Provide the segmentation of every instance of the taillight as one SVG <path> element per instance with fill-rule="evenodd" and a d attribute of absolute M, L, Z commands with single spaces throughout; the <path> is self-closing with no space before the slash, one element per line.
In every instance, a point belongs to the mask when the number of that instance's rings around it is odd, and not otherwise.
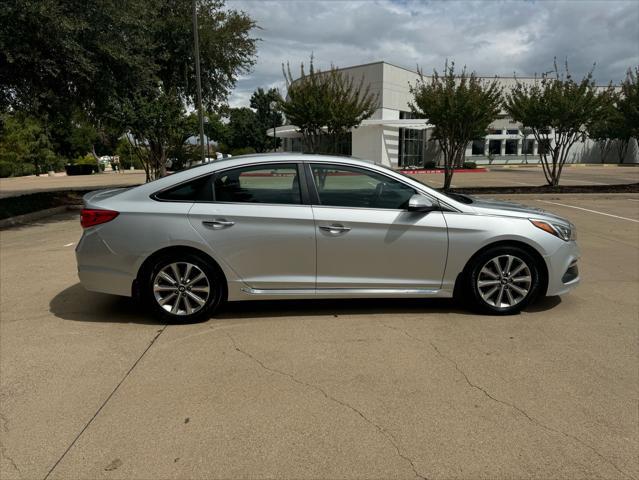
<path fill-rule="evenodd" d="M 118 216 L 120 212 L 108 210 L 94 209 L 83 209 L 81 212 L 81 227 L 86 228 L 109 222 Z"/>

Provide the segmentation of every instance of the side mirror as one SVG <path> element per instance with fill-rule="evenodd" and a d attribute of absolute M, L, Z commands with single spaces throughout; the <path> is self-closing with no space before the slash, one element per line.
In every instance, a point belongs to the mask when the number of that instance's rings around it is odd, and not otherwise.
<path fill-rule="evenodd" d="M 419 194 L 415 194 L 410 198 L 407 210 L 410 212 L 421 212 L 423 213 L 433 211 L 439 209 L 429 198 Z"/>

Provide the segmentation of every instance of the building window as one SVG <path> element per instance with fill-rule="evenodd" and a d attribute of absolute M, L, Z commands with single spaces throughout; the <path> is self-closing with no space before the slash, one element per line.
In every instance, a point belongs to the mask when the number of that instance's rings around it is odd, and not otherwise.
<path fill-rule="evenodd" d="M 508 129 L 507 132 L 507 134 L 512 135 L 519 135 L 519 130 L 517 129 Z"/>
<path fill-rule="evenodd" d="M 550 140 L 548 139 L 541 139 L 538 145 L 538 153 L 541 154 L 548 154 L 550 150 Z"/>
<path fill-rule="evenodd" d="M 500 129 L 490 129 L 489 132 L 489 134 L 494 135 L 500 135 L 502 134 L 502 130 Z"/>
<path fill-rule="evenodd" d="M 484 155 L 485 153 L 485 140 L 483 139 L 477 139 L 472 142 L 472 155 Z"/>
<path fill-rule="evenodd" d="M 517 148 L 518 140 L 506 140 L 505 145 L 505 154 L 508 155 L 516 155 L 517 153 Z"/>
<path fill-rule="evenodd" d="M 492 155 L 501 155 L 501 147 L 502 141 L 500 140 L 489 140 L 489 154 Z"/>
<path fill-rule="evenodd" d="M 533 155 L 534 141 L 533 139 L 525 139 L 523 140 L 522 149 L 522 154 L 529 155 Z"/>
<path fill-rule="evenodd" d="M 419 130 L 404 128 L 399 128 L 399 139 L 398 166 L 421 166 L 424 162 L 424 130 Z M 413 119 L 418 117 L 411 112 L 400 111 L 400 119 Z"/>

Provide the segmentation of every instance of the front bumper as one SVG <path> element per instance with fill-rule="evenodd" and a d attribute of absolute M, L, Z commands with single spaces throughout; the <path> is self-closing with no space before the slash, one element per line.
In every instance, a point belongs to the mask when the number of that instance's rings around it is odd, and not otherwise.
<path fill-rule="evenodd" d="M 553 296 L 565 294 L 577 286 L 580 282 L 580 276 L 578 266 L 578 261 L 581 255 L 578 245 L 575 241 L 564 242 L 552 255 L 545 256 L 545 259 L 548 271 L 548 285 L 546 295 Z"/>

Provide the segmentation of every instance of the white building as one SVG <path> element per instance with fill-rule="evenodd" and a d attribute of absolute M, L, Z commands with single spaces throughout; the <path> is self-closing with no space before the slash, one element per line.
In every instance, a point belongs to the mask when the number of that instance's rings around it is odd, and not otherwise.
<path fill-rule="evenodd" d="M 343 153 L 395 167 L 420 166 L 427 162 L 440 162 L 440 155 L 435 141 L 429 141 L 433 126 L 426 121 L 413 118 L 409 104 L 412 100 L 408 85 L 415 85 L 419 77 L 417 72 L 381 61 L 373 63 L 339 69 L 344 74 L 350 76 L 357 82 L 364 77 L 364 85 L 370 85 L 370 92 L 379 96 L 379 107 L 370 119 L 366 120 L 351 132 L 349 141 L 343 147 Z M 477 140 L 467 147 L 465 160 L 483 164 L 538 163 L 538 146 L 532 135 L 525 135 L 520 126 L 504 114 L 492 124 L 485 138 Z M 599 150 L 594 142 L 587 140 L 573 145 L 568 163 L 583 163 L 600 162 Z M 276 128 L 277 137 L 282 139 L 283 151 L 302 151 L 301 135 L 293 124 Z M 625 162 L 639 162 L 639 153 L 635 140 L 629 149 Z M 515 85 L 516 79 L 500 77 L 500 81 L 506 90 Z M 613 150 L 607 158 L 607 162 L 616 162 L 617 154 Z M 520 81 L 534 81 L 530 78 L 526 79 L 519 78 Z"/>

